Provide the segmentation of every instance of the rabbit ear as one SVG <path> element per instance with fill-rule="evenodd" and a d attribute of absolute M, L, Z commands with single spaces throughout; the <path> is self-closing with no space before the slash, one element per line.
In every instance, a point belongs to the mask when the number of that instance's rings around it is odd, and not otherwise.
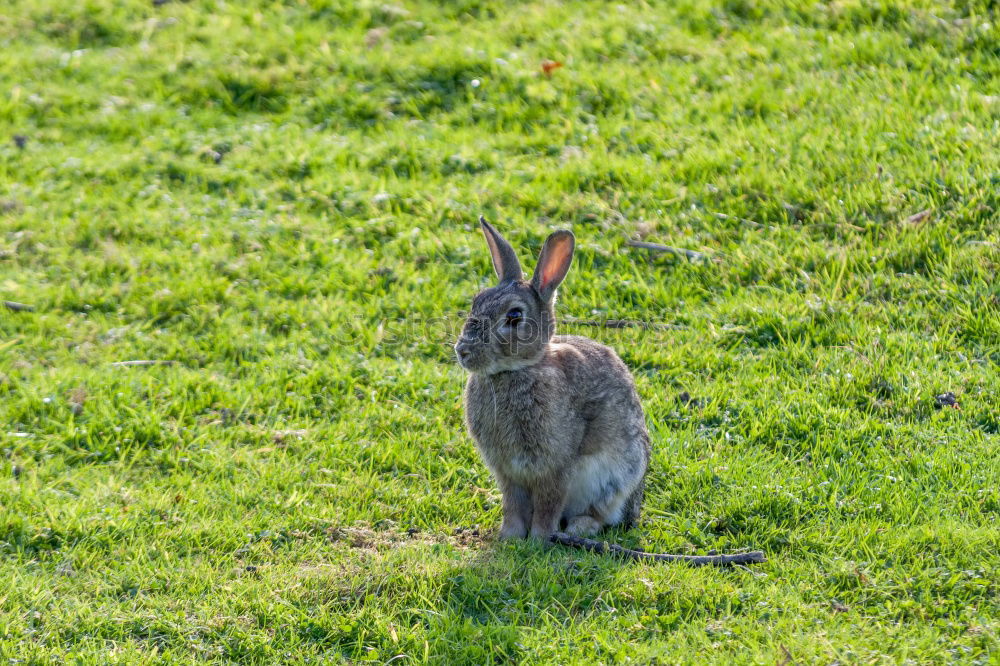
<path fill-rule="evenodd" d="M 481 216 L 480 221 L 492 258 L 494 268 L 501 282 L 522 280 L 522 269 L 512 246 L 500 235 L 498 231 Z"/>
<path fill-rule="evenodd" d="M 561 230 L 552 233 L 546 241 L 541 252 L 532 280 L 532 285 L 545 302 L 551 301 L 554 296 L 556 290 L 566 276 L 571 265 L 575 244 L 575 238 L 571 231 Z"/>

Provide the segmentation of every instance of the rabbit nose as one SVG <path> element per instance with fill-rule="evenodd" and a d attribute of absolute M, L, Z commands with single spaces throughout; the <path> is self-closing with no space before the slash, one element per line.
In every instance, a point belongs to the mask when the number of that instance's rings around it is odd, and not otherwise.
<path fill-rule="evenodd" d="M 468 358 L 471 353 L 470 346 L 468 342 L 460 339 L 456 344 L 454 348 L 456 353 L 460 359 L 464 360 Z"/>

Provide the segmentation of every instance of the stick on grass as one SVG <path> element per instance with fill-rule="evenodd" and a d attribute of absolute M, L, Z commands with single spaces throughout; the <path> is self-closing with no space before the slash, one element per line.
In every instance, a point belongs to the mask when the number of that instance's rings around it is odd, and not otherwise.
<path fill-rule="evenodd" d="M 658 329 L 669 330 L 676 330 L 684 327 L 674 325 L 636 320 L 612 319 L 601 320 L 566 318 L 562 318 L 559 322 L 568 325 L 574 325 L 615 329 L 634 328 Z"/>
<path fill-rule="evenodd" d="M 662 253 L 672 253 L 677 255 L 684 256 L 693 261 L 707 259 L 705 254 L 691 250 L 680 248 L 676 248 L 660 244 L 642 241 L 629 240 L 625 243 L 631 247 L 639 248 Z"/>
<path fill-rule="evenodd" d="M 636 561 L 680 562 L 694 566 L 714 565 L 719 566 L 727 566 L 766 562 L 766 555 L 761 551 L 754 551 L 743 553 L 715 555 L 690 555 L 650 553 L 590 539 L 572 536 L 561 532 L 556 532 L 550 536 L 550 541 L 557 544 L 578 548 L 601 554 L 609 554 Z"/>
<path fill-rule="evenodd" d="M 765 225 L 753 220 L 720 212 L 713 212 L 712 215 L 718 219 L 728 221 L 730 220 L 739 222 L 754 229 L 768 229 L 772 231 L 778 230 L 773 226 Z"/>
<path fill-rule="evenodd" d="M 139 366 L 170 365 L 176 363 L 172 360 L 127 360 L 125 361 L 113 362 L 109 365 L 118 367 Z"/>
<path fill-rule="evenodd" d="M 10 310 L 15 311 L 21 311 L 30 312 L 35 310 L 35 306 L 27 304 L 5 300 L 2 302 L 5 307 Z"/>

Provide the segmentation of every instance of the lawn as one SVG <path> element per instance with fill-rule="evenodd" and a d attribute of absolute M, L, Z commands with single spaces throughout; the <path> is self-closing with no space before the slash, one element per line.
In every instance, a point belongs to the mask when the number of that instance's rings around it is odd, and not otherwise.
<path fill-rule="evenodd" d="M 34 308 L 0 309 L 0 659 L 12 663 L 742 663 L 999 663 L 1000 655 L 1000 11 L 993 0 L 800 3 L 762 0 L 603 3 L 460 0 L 453 2 L 16 0 L 0 9 L 0 299 Z M 495 542 L 501 498 L 464 429 L 460 398 L 465 378 L 450 349 L 474 292 L 494 279 L 477 220 L 480 212 L 497 225 L 531 266 L 548 232 L 569 227 L 577 235 L 577 255 L 558 302 L 562 329 L 613 345 L 635 374 L 654 444 L 642 524 L 605 535 L 609 541 L 661 552 L 765 550 L 768 563 L 732 569 L 629 563 L 561 547 Z M 692 252 L 656 254 L 626 243 L 649 241 Z M 597 325 L 609 318 L 637 324 L 624 329 Z"/>

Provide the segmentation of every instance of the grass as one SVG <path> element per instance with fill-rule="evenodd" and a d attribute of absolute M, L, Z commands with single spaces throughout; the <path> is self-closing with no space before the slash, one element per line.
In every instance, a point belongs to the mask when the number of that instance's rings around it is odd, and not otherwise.
<path fill-rule="evenodd" d="M 706 0 L 612 5 L 580 2 L 192 2 L 19 0 L 0 15 L 0 299 L 35 305 L 34 311 L 0 310 L 0 653 L 12 663 L 240 662 L 245 663 L 997 663 L 1000 634 L 1000 365 L 1000 25 L 995 2 Z M 494 542 L 500 498 L 463 429 L 460 401 L 463 380 L 449 349 L 472 293 L 492 280 L 489 259 L 474 220 L 483 211 L 529 259 L 552 228 L 573 228 L 579 252 L 559 302 L 564 317 L 631 319 L 667 325 L 623 330 L 562 325 L 612 344 L 635 372 L 655 446 L 642 525 L 608 539 L 660 551 L 764 549 L 767 565 L 730 571 L 625 564 L 579 552 Z M 702 262 L 627 247 L 639 238 L 704 253 Z M 111 366 L 132 359 L 171 360 L 173 365 Z M 951 391 L 960 408 L 937 408 L 935 396 Z M 565 65 L 542 75 L 547 58 Z"/>

